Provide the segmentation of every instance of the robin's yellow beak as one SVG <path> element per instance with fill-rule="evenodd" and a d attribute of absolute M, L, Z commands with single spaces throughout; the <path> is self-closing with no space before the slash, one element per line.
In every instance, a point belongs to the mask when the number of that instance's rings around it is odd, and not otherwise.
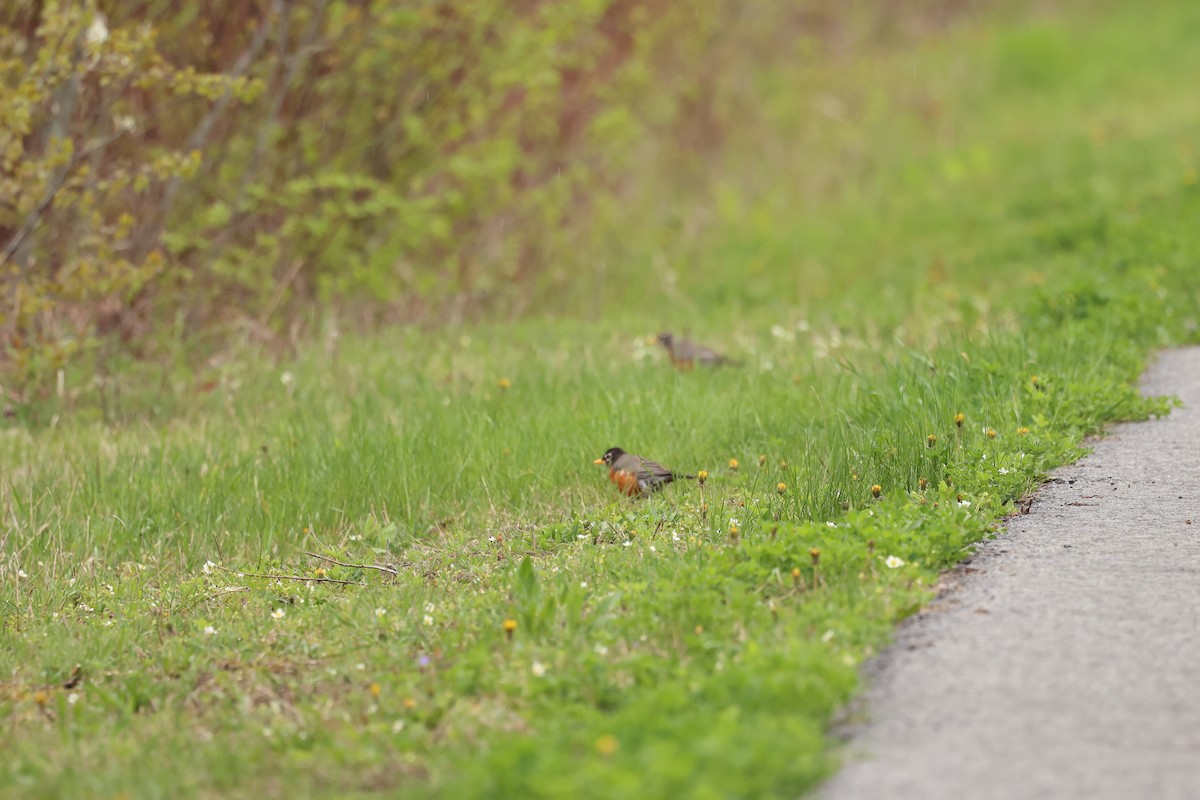
<path fill-rule="evenodd" d="M 599 458 L 593 461 L 593 463 L 598 465 L 603 464 L 605 463 L 603 458 Z"/>

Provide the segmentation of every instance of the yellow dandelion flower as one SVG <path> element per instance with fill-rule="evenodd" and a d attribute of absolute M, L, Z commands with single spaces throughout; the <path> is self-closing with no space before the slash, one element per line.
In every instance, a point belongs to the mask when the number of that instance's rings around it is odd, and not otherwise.
<path fill-rule="evenodd" d="M 812 548 L 809 552 L 812 562 L 813 566 L 818 566 L 819 564 L 821 552 L 819 548 Z"/>
<path fill-rule="evenodd" d="M 767 458 L 766 454 L 761 454 L 758 458 L 758 463 L 760 467 L 765 465 Z"/>
<path fill-rule="evenodd" d="M 927 446 L 931 448 L 935 446 L 937 439 L 936 435 L 931 433 L 927 437 Z"/>
<path fill-rule="evenodd" d="M 1020 435 L 1025 435 L 1029 433 L 1030 429 L 1024 426 L 1016 428 L 1016 433 Z"/>
<path fill-rule="evenodd" d="M 410 697 L 406 697 L 402 702 L 403 708 L 407 710 L 412 710 L 416 707 L 417 703 L 414 699 Z"/>
<path fill-rule="evenodd" d="M 965 416 L 962 412 L 955 414 L 954 421 L 956 426 L 960 428 L 962 427 L 965 421 Z"/>
<path fill-rule="evenodd" d="M 919 479 L 918 484 L 919 488 L 922 490 L 926 489 L 928 485 L 928 480 L 923 477 Z"/>
<path fill-rule="evenodd" d="M 776 488 L 777 493 L 781 495 L 785 494 L 787 490 L 787 486 L 784 482 L 778 482 Z"/>
<path fill-rule="evenodd" d="M 879 484 L 874 484 L 876 485 L 872 485 L 871 490 L 872 495 L 876 498 L 878 498 L 881 496 L 882 488 Z"/>
<path fill-rule="evenodd" d="M 512 387 L 512 382 L 508 377 L 503 377 L 498 380 L 497 385 L 502 390 L 506 390 Z"/>
<path fill-rule="evenodd" d="M 382 688 L 380 684 L 374 681 L 369 688 L 370 694 L 374 697 L 379 697 L 382 691 Z"/>
<path fill-rule="evenodd" d="M 515 631 L 517 628 L 517 622 L 510 618 L 503 621 L 502 627 L 508 639 L 511 640 Z"/>
<path fill-rule="evenodd" d="M 696 477 L 700 485 L 704 485 L 708 477 L 708 472 L 705 470 L 701 470 L 697 472 Z"/>
<path fill-rule="evenodd" d="M 986 436 L 989 438 L 994 438 L 998 435 L 994 429 L 988 428 L 986 431 Z"/>
<path fill-rule="evenodd" d="M 737 471 L 740 465 L 736 458 L 730 458 L 728 464 L 728 468 L 733 471 Z"/>
<path fill-rule="evenodd" d="M 613 755 L 619 747 L 619 742 L 614 736 L 605 734 L 599 737 L 596 741 L 595 746 L 598 753 L 606 757 Z"/>

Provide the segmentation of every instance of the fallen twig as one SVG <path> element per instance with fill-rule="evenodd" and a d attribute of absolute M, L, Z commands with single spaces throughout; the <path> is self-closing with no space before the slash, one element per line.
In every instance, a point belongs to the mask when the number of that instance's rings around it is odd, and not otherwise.
<path fill-rule="evenodd" d="M 364 585 L 359 582 L 335 579 L 325 577 L 315 576 L 310 577 L 286 575 L 250 573 L 226 568 L 219 565 L 212 565 L 216 569 L 243 577 L 249 577 L 270 579 L 300 581 L 305 582 L 320 582 L 359 586 Z"/>
<path fill-rule="evenodd" d="M 398 571 L 394 567 L 383 565 L 359 564 L 344 562 L 325 556 L 306 551 L 306 555 L 337 565 L 351 568 L 372 569 L 387 573 L 393 575 L 398 575 Z"/>

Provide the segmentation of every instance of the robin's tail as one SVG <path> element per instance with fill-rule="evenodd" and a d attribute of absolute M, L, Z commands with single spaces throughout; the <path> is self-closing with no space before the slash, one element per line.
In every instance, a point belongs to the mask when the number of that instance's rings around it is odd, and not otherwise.
<path fill-rule="evenodd" d="M 673 472 L 671 476 L 673 480 L 696 479 L 697 477 L 696 475 L 677 472 Z"/>

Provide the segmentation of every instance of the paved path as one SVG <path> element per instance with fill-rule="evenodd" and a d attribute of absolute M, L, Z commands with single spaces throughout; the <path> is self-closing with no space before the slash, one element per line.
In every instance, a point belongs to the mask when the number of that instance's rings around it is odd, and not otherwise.
<path fill-rule="evenodd" d="M 1177 394 L 1186 404 L 1164 420 L 1119 426 L 1080 463 L 1060 470 L 1036 498 L 1030 514 L 1014 519 L 1005 534 L 983 546 L 970 564 L 947 577 L 952 588 L 927 611 L 900 627 L 895 644 L 867 669 L 871 687 L 858 714 L 867 721 L 851 724 L 843 770 L 816 794 L 827 800 L 939 800 L 1074 798 L 1122 800 L 1200 798 L 1200 348 L 1165 353 L 1145 378 L 1147 392 Z"/>

